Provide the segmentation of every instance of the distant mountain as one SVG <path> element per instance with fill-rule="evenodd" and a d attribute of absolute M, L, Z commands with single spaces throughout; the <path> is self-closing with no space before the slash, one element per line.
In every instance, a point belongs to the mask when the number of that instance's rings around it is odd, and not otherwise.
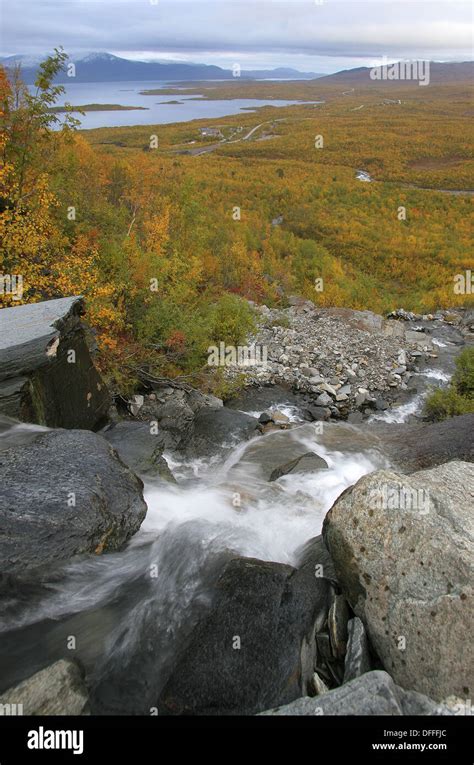
<path fill-rule="evenodd" d="M 261 78 L 290 79 L 312 79 L 324 77 L 324 74 L 311 72 L 301 72 L 298 70 L 290 68 L 277 68 L 273 70 L 246 70 L 242 72 L 242 76 L 249 78 L 253 78 L 257 79 Z"/>
<path fill-rule="evenodd" d="M 115 56 L 109 53 L 91 53 L 81 58 L 71 60 L 76 66 L 75 78 L 68 77 L 66 71 L 60 74 L 56 81 L 60 83 L 83 82 L 164 81 L 220 80 L 233 79 L 233 72 L 213 65 L 173 62 L 169 63 L 138 61 L 134 61 Z M 275 78 L 290 79 L 311 79 L 321 76 L 315 73 L 303 73 L 293 69 L 279 68 L 272 70 L 241 71 L 241 79 Z M 17 64 L 21 65 L 23 79 L 29 84 L 34 82 L 41 58 L 18 55 L 0 59 L 0 63 L 9 69 Z"/>
<path fill-rule="evenodd" d="M 448 63 L 430 62 L 429 75 L 430 83 L 436 84 L 474 81 L 474 61 L 458 62 Z M 389 84 L 398 85 L 411 81 L 407 80 L 373 79 L 370 76 L 371 68 L 367 67 L 353 68 L 355 69 L 344 70 L 321 78 L 322 83 L 340 83 L 344 85 L 363 87 L 369 85 L 377 86 Z M 391 63 L 388 67 L 390 70 Z"/>

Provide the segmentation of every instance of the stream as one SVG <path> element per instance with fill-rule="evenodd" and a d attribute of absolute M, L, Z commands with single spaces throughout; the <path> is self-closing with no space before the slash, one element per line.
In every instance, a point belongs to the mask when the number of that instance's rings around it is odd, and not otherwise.
<path fill-rule="evenodd" d="M 259 436 L 222 452 L 217 457 L 186 459 L 176 453 L 164 453 L 178 485 L 146 481 L 144 494 L 149 510 L 140 530 L 120 552 L 81 558 L 63 567 L 46 583 L 39 583 L 22 590 L 11 589 L 0 620 L 0 692 L 60 658 L 78 658 L 84 666 L 91 691 L 92 712 L 98 714 L 149 714 L 178 654 L 198 620 L 210 606 L 213 583 L 229 553 L 296 565 L 301 545 L 320 533 L 324 516 L 342 491 L 368 472 L 390 466 L 379 438 L 367 422 L 357 426 L 344 423 L 308 423 L 296 398 L 283 391 L 265 389 L 266 402 L 249 392 L 244 411 L 256 415 L 268 408 L 268 397 L 274 395 L 273 405 L 289 417 L 293 427 Z M 445 385 L 454 370 L 454 359 L 459 350 L 459 332 L 441 322 L 416 323 L 432 336 L 439 357 L 411 378 L 405 402 L 372 416 L 372 421 L 405 422 L 419 414 L 430 384 Z M 329 469 L 283 476 L 273 482 L 263 479 L 259 468 L 265 455 L 287 446 L 294 442 L 325 459 Z M 0 449 L 27 441 L 45 428 L 22 424 L 0 433 Z"/>
<path fill-rule="evenodd" d="M 414 184 L 399 183 L 396 185 L 401 188 L 405 188 L 416 189 L 420 191 L 430 191 L 461 196 L 463 195 L 470 196 L 474 195 L 474 190 L 464 190 L 422 187 Z M 360 169 L 356 171 L 356 179 L 362 182 L 380 183 L 383 181 L 376 180 L 366 171 Z"/>

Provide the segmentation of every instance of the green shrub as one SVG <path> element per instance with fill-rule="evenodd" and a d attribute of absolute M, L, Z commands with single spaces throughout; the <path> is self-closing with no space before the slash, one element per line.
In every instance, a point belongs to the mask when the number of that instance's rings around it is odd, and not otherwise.
<path fill-rule="evenodd" d="M 435 421 L 439 421 L 454 416 L 474 412 L 474 399 L 465 397 L 461 395 L 455 390 L 453 386 L 450 386 L 446 389 L 435 389 L 428 398 L 425 405 L 425 413 L 428 418 Z"/>
<path fill-rule="evenodd" d="M 425 404 L 425 415 L 431 420 L 438 421 L 461 414 L 474 413 L 474 347 L 468 347 L 460 354 L 456 361 L 456 370 L 449 386 L 445 389 L 435 389 L 429 396 Z"/>
<path fill-rule="evenodd" d="M 234 345 L 245 344 L 249 335 L 256 331 L 256 324 L 254 312 L 248 302 L 237 296 L 232 294 L 225 294 L 212 306 L 211 317 L 210 338 L 211 342 L 208 344 L 223 342 L 230 345 Z"/>
<path fill-rule="evenodd" d="M 452 378 L 457 391 L 464 396 L 474 396 L 474 347 L 469 347 L 462 351 L 456 361 L 456 371 Z"/>

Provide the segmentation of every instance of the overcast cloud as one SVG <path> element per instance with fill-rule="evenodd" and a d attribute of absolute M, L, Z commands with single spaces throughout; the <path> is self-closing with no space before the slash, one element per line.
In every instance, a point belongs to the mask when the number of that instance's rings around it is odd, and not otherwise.
<path fill-rule="evenodd" d="M 348 67 L 373 64 L 383 56 L 390 58 L 427 58 L 447 61 L 472 59 L 472 3 L 460 0 L 326 0 L 321 4 L 313 0 L 0 0 L 2 15 L 1 55 L 22 54 L 42 54 L 61 44 L 71 54 L 95 51 L 107 51 L 130 58 L 192 61 L 229 66 L 237 62 L 244 68 L 290 66 L 310 71 L 329 72 Z"/>

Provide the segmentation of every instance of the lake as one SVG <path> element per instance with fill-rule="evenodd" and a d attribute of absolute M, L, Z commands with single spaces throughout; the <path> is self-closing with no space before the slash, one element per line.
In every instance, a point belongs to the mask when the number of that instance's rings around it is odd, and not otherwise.
<path fill-rule="evenodd" d="M 172 123 L 185 122 L 196 119 L 208 119 L 238 114 L 243 110 L 253 109 L 264 106 L 278 107 L 304 103 L 299 101 L 270 99 L 266 100 L 254 99 L 233 99 L 212 101 L 196 99 L 196 95 L 177 95 L 151 96 L 141 95 L 139 91 L 167 87 L 177 88 L 175 82 L 139 82 L 72 83 L 65 85 L 65 95 L 58 100 L 58 106 L 68 102 L 75 106 L 94 103 L 146 107 L 148 111 L 102 111 L 88 112 L 81 118 L 81 128 L 88 129 L 106 127 Z M 183 102 L 179 104 L 168 103 L 177 100 Z"/>

